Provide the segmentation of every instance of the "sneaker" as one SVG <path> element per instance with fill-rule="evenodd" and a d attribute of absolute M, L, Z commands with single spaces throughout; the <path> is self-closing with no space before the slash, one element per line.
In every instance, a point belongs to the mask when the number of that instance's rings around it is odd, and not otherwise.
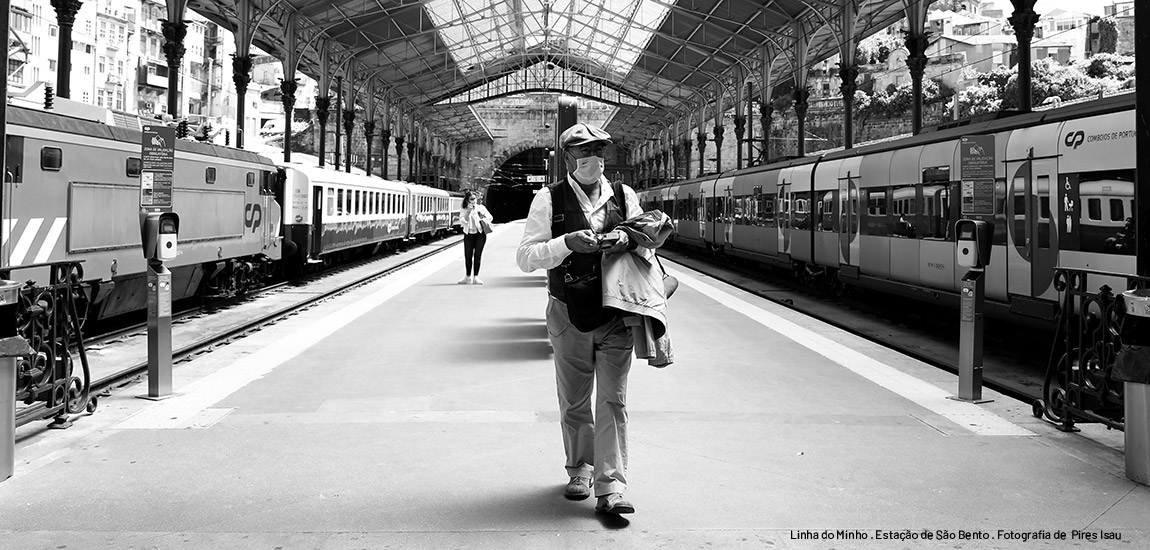
<path fill-rule="evenodd" d="M 614 514 L 629 514 L 634 513 L 635 509 L 631 503 L 625 499 L 622 493 L 612 493 L 599 497 L 595 511 L 600 512 Z"/>
<path fill-rule="evenodd" d="M 482 285 L 484 284 L 482 280 L 477 276 L 473 276 L 472 279 L 472 284 L 478 285 Z"/>
<path fill-rule="evenodd" d="M 566 486 L 564 494 L 565 498 L 572 500 L 583 500 L 587 498 L 591 495 L 591 478 L 587 477 L 573 476 Z"/>
<path fill-rule="evenodd" d="M 470 284 L 471 278 L 470 276 L 465 276 L 458 281 L 457 284 Z"/>

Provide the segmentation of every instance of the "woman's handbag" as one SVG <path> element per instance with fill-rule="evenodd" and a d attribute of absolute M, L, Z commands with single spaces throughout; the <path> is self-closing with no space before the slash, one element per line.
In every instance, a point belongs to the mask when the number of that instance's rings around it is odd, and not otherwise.
<path fill-rule="evenodd" d="M 481 217 L 479 220 L 479 226 L 482 233 L 487 234 L 493 232 L 493 227 L 490 222 L 486 219 Z"/>

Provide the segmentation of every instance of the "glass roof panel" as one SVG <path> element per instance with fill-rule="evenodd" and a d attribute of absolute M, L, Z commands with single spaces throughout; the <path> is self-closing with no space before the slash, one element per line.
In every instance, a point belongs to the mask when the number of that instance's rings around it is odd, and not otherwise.
<path fill-rule="evenodd" d="M 648 0 L 428 0 L 426 9 L 458 67 L 465 73 L 481 70 L 484 64 L 525 52 L 542 44 L 548 49 L 566 50 L 569 54 L 594 60 L 621 74 L 629 73 L 669 10 L 669 3 Z"/>

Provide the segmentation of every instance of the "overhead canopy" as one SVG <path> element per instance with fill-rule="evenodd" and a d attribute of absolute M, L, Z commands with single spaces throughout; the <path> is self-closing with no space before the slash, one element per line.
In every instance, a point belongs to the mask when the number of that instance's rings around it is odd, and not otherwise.
<path fill-rule="evenodd" d="M 724 105 L 731 105 L 737 67 L 757 82 L 765 56 L 772 61 L 772 80 L 792 78 L 796 37 L 806 39 L 809 64 L 837 55 L 843 35 L 840 15 L 844 4 L 857 5 L 855 31 L 861 38 L 902 19 L 906 3 L 931 0 L 262 0 L 252 1 L 260 20 L 252 43 L 271 54 L 286 57 L 284 34 L 288 14 L 297 10 L 302 72 L 319 79 L 319 41 L 329 40 L 332 75 L 341 74 L 347 60 L 355 58 L 355 79 L 373 79 L 442 139 L 459 142 L 490 138 L 469 104 L 527 90 L 564 91 L 614 104 L 619 108 L 606 129 L 623 140 L 644 139 L 681 117 L 714 103 L 717 88 L 724 90 Z M 228 28 L 235 29 L 237 0 L 190 0 L 189 7 Z"/>

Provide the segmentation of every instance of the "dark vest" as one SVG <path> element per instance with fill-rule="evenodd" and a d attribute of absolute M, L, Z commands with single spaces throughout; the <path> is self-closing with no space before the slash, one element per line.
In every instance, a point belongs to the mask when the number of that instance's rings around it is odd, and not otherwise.
<path fill-rule="evenodd" d="M 550 294 L 567 305 L 570 319 L 575 328 L 583 332 L 588 332 L 614 319 L 618 315 L 618 310 L 602 307 L 601 252 L 585 253 L 572 252 L 560 265 L 548 271 L 548 287 Z M 552 239 L 582 229 L 591 229 L 591 225 L 581 208 L 578 200 L 569 182 L 565 180 L 548 186 L 552 202 Z M 613 196 L 606 205 L 606 221 L 601 233 L 609 232 L 625 219 L 626 203 L 621 183 L 612 183 Z"/>

